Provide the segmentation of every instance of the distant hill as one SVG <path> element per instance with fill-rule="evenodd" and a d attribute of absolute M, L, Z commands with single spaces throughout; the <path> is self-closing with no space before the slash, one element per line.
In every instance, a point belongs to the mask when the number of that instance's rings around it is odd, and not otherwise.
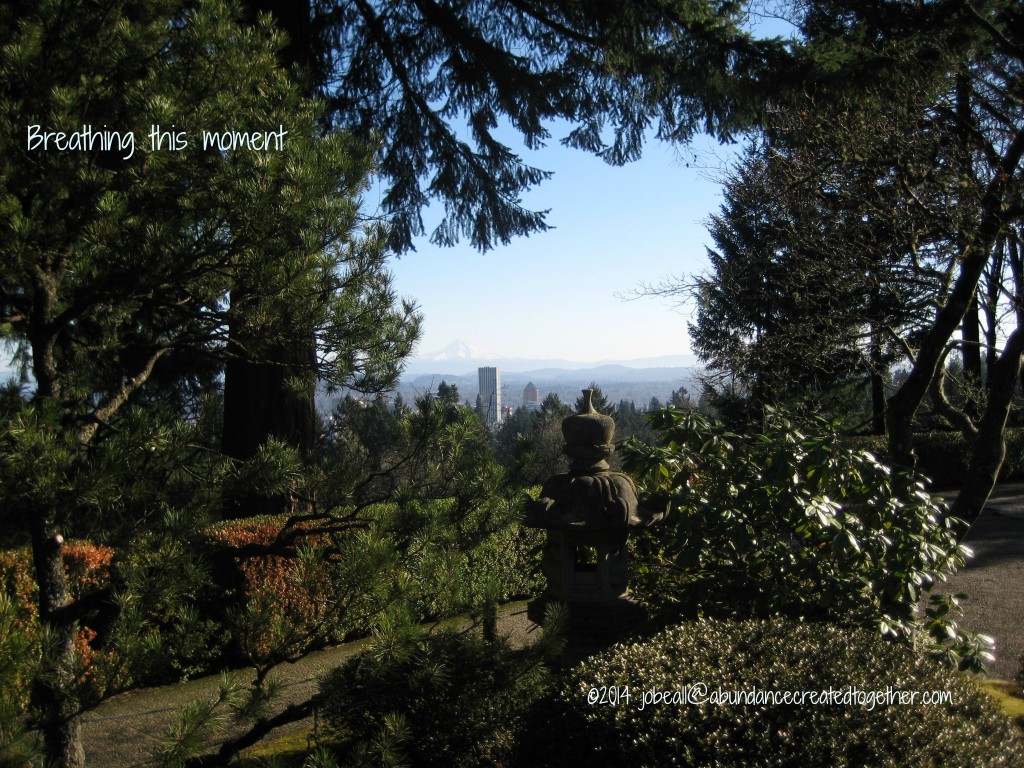
<path fill-rule="evenodd" d="M 533 371 L 502 373 L 502 405 L 516 407 L 522 405 L 523 388 L 531 381 L 537 388 L 541 399 L 553 391 L 566 404 L 572 405 L 583 390 L 593 382 L 597 384 L 610 402 L 617 403 L 621 400 L 633 401 L 638 408 L 645 408 L 653 397 L 664 403 L 676 389 L 684 386 L 694 397 L 699 393 L 698 368 L 691 367 L 644 369 L 633 369 L 622 366 L 603 366 L 573 371 L 560 369 L 541 369 Z M 470 375 L 433 374 L 402 379 L 397 389 L 407 403 L 412 403 L 416 397 L 427 392 L 436 392 L 441 381 L 457 387 L 462 401 L 474 405 L 478 392 L 478 379 L 475 371 Z M 317 405 L 323 410 L 333 407 L 326 398 L 320 398 Z"/>
<path fill-rule="evenodd" d="M 597 383 L 610 402 L 617 403 L 623 399 L 633 401 L 638 408 L 644 408 L 654 396 L 664 403 L 681 385 L 696 397 L 700 388 L 698 379 L 701 369 L 694 355 L 671 355 L 630 360 L 610 360 L 591 362 L 501 357 L 462 341 L 455 341 L 444 349 L 408 360 L 397 390 L 409 404 L 421 393 L 435 392 L 442 381 L 457 386 L 462 401 L 474 404 L 478 393 L 478 367 L 496 367 L 500 369 L 504 404 L 516 407 L 522 404 L 522 390 L 531 381 L 539 390 L 541 399 L 553 391 L 564 402 L 571 405 L 591 382 Z M 317 399 L 320 410 L 330 410 L 330 400 L 323 396 Z"/>
<path fill-rule="evenodd" d="M 608 359 L 588 362 L 557 359 L 509 358 L 481 349 L 459 339 L 438 352 L 415 356 L 407 361 L 403 380 L 410 381 L 425 375 L 476 377 L 476 367 L 497 367 L 501 369 L 503 378 L 513 375 L 541 376 L 558 378 L 569 372 L 597 371 L 606 376 L 626 375 L 626 371 L 662 369 L 693 368 L 698 366 L 696 356 L 688 354 L 667 355 L 649 358 L 618 360 Z M 613 369 L 625 369 L 617 372 Z"/>

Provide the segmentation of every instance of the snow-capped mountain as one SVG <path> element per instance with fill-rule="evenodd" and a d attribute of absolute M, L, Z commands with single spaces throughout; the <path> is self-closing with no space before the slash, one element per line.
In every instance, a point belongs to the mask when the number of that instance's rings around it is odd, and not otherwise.
<path fill-rule="evenodd" d="M 482 349 L 462 340 L 456 340 L 440 350 L 432 353 L 416 356 L 421 361 L 432 361 L 436 362 L 464 360 L 469 361 L 489 361 L 501 359 L 503 356 Z"/>

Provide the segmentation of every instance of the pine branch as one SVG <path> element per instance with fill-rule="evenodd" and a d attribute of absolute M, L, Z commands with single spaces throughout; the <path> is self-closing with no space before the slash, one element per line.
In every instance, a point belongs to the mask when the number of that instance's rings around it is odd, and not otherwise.
<path fill-rule="evenodd" d="M 257 743 L 274 729 L 312 716 L 315 710 L 322 701 L 322 697 L 318 694 L 304 702 L 290 705 L 273 717 L 259 719 L 243 734 L 222 744 L 215 754 L 190 759 L 185 762 L 186 768 L 217 768 L 226 764 L 241 751 Z"/>
<path fill-rule="evenodd" d="M 125 379 L 119 391 L 108 399 L 106 403 L 93 412 L 91 422 L 85 426 L 79 431 L 78 438 L 81 443 L 86 444 L 92 439 L 100 425 L 120 409 L 134 392 L 138 390 L 149 379 L 158 360 L 169 351 L 169 347 L 160 347 L 146 360 L 138 371 Z"/>

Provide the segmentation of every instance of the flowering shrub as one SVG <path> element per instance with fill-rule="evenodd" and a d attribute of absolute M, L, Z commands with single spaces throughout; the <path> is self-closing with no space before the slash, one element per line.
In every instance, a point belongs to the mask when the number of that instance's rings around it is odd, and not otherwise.
<path fill-rule="evenodd" d="M 233 621 L 236 638 L 247 658 L 259 659 L 277 655 L 289 656 L 304 649 L 311 637 L 326 640 L 340 640 L 344 632 L 325 624 L 324 609 L 330 593 L 330 575 L 325 567 L 310 567 L 306 559 L 269 554 L 232 558 L 241 578 L 238 602 L 244 608 L 235 612 Z M 212 546 L 223 545 L 238 547 L 250 544 L 271 545 L 289 518 L 285 515 L 236 520 L 219 525 L 206 532 Z M 313 536 L 303 542 L 306 547 L 322 546 L 327 543 L 324 536 Z"/>
<path fill-rule="evenodd" d="M 106 586 L 109 582 L 111 565 L 115 552 L 111 547 L 89 543 L 69 543 L 64 548 L 64 562 L 72 597 L 76 599 L 92 590 Z"/>
<path fill-rule="evenodd" d="M 31 572 L 31 555 L 27 549 L 0 551 L 0 579 L 8 604 L 5 608 L 7 615 L 5 631 L 22 635 L 27 642 L 18 657 L 10 659 L 7 663 L 25 669 L 34 664 L 39 655 L 38 592 Z M 70 590 L 74 599 L 108 585 L 114 549 L 83 542 L 68 543 L 64 549 L 64 561 Z M 94 662 L 97 652 L 93 645 L 98 633 L 88 625 L 81 625 L 75 638 L 75 646 L 79 656 L 79 680 L 87 697 L 102 689 L 106 684 Z M 26 684 L 19 684 L 13 698 L 17 707 L 21 710 L 27 703 L 28 692 Z M 24 683 L 25 676 L 11 670 L 12 675 Z"/>
<path fill-rule="evenodd" d="M 133 685 L 171 682 L 210 671 L 229 656 L 266 668 L 318 646 L 368 632 L 381 611 L 394 603 L 409 603 L 413 620 L 475 610 L 481 595 L 494 602 L 526 594 L 536 589 L 535 534 L 499 520 L 470 521 L 463 531 L 449 521 L 456 513 L 449 500 L 433 500 L 416 507 L 421 531 L 406 540 L 402 530 L 414 506 L 377 505 L 363 512 L 374 528 L 355 527 L 331 534 L 310 535 L 297 539 L 298 556 L 271 555 L 221 557 L 224 548 L 273 544 L 288 519 L 286 515 L 235 520 L 198 530 L 176 529 L 141 536 L 119 550 L 83 542 L 68 543 L 63 553 L 73 599 L 110 587 L 116 611 L 105 615 L 103 625 L 91 614 L 82 623 L 76 641 L 85 701 Z M 0 586 L 11 599 L 6 623 L 32 642 L 25 664 L 39 656 L 37 594 L 28 550 L 0 551 Z M 18 693 L 18 702 L 27 702 L 27 690 Z"/>

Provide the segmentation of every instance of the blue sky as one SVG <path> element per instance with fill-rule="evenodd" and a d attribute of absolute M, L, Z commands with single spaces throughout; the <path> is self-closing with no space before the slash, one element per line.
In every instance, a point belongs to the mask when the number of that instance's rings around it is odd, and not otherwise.
<path fill-rule="evenodd" d="M 550 209 L 548 222 L 556 228 L 481 254 L 466 245 L 443 249 L 432 246 L 426 237 L 416 243 L 417 250 L 391 262 L 398 292 L 417 300 L 425 317 L 424 331 L 416 355 L 430 354 L 458 339 L 502 356 L 586 361 L 625 360 L 691 352 L 686 328 L 693 306 L 678 308 L 666 299 L 645 298 L 628 301 L 622 297 L 641 286 L 705 271 L 708 267 L 706 218 L 720 209 L 722 172 L 741 150 L 741 144 L 722 146 L 703 135 L 683 149 L 649 141 L 641 161 L 622 167 L 612 167 L 592 155 L 563 148 L 558 141 L 567 131 L 554 129 L 548 146 L 536 152 L 521 151 L 529 164 L 554 172 L 555 176 L 524 196 L 523 203 L 534 210 Z M 795 35 L 794 28 L 774 14 L 775 2 L 757 2 L 748 22 L 753 32 L 765 37 Z"/>
<path fill-rule="evenodd" d="M 397 293 L 417 300 L 426 321 L 417 354 L 430 354 L 459 339 L 503 357 L 583 361 L 627 360 L 690 352 L 686 327 L 693 308 L 678 309 L 669 300 L 647 297 L 630 300 L 623 298 L 644 284 L 707 269 L 706 245 L 711 242 L 703 224 L 710 213 L 717 212 L 721 199 L 718 177 L 740 145 L 725 146 L 701 136 L 688 148 L 677 148 L 651 141 L 640 161 L 621 167 L 612 167 L 590 154 L 562 148 L 554 131 L 548 148 L 523 153 L 529 163 L 554 172 L 554 176 L 524 196 L 524 204 L 535 209 L 551 209 L 547 220 L 555 228 L 481 254 L 467 245 L 438 249 L 425 237 L 416 242 L 417 250 L 391 261 Z M 9 355 L 0 350 L 0 375 L 10 370 Z M 376 192 L 364 199 L 364 213 L 374 213 Z M 438 219 L 428 209 L 424 220 Z"/>
<path fill-rule="evenodd" d="M 653 298 L 624 299 L 643 283 L 654 284 L 668 278 L 700 272 L 708 267 L 705 246 L 711 242 L 703 222 L 720 206 L 720 169 L 738 150 L 738 145 L 724 146 L 700 136 L 691 147 L 681 149 L 655 142 L 648 143 L 641 161 L 621 167 L 611 167 L 595 156 L 561 147 L 555 132 L 547 148 L 525 154 L 527 162 L 555 173 L 523 199 L 528 208 L 550 209 L 548 220 L 555 228 L 481 254 L 467 245 L 438 249 L 424 237 L 416 243 L 417 250 L 391 262 L 398 293 L 416 299 L 425 317 L 424 332 L 416 354 L 430 354 L 459 338 L 501 356 L 579 360 L 632 359 L 690 352 L 686 326 L 693 308 L 675 308 L 669 300 Z"/>

